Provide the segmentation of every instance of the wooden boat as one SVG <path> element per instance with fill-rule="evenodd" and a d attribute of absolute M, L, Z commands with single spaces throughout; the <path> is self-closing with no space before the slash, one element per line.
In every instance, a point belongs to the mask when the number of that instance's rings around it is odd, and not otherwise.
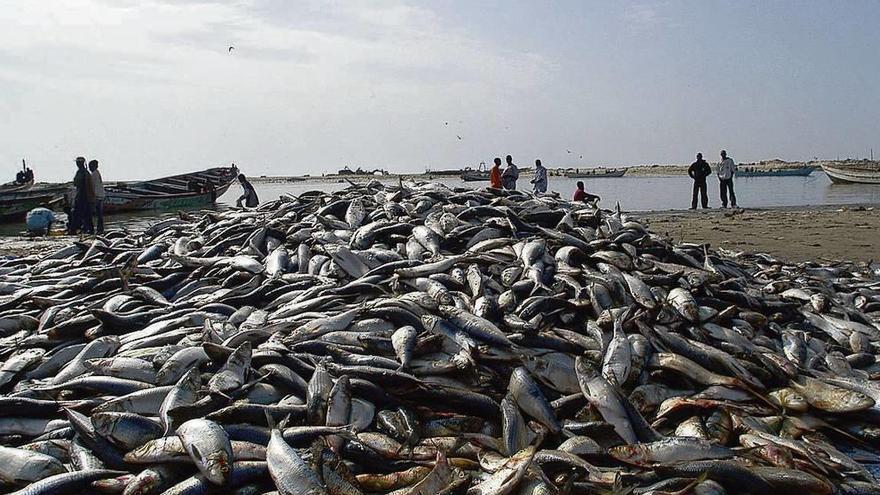
<path fill-rule="evenodd" d="M 583 171 L 580 169 L 575 169 L 572 171 L 566 171 L 565 176 L 569 178 L 612 178 L 621 177 L 626 173 L 626 169 L 603 169 L 587 169 Z"/>
<path fill-rule="evenodd" d="M 807 166 L 807 167 L 780 169 L 758 170 L 749 170 L 739 169 L 736 173 L 736 177 L 776 177 L 799 176 L 809 176 L 815 168 Z"/>
<path fill-rule="evenodd" d="M 467 166 L 462 172 L 460 176 L 461 180 L 465 182 L 472 182 L 487 181 L 490 179 L 490 175 L 489 170 L 487 170 L 485 162 L 481 162 L 476 170 L 475 170 Z"/>
<path fill-rule="evenodd" d="M 15 181 L 10 182 L 2 184 L 0 184 L 0 193 L 24 191 L 29 189 L 34 185 L 34 181 L 35 180 L 31 179 L 23 183 Z"/>
<path fill-rule="evenodd" d="M 213 205 L 219 197 L 223 195 L 236 179 L 238 170 L 227 167 L 217 167 L 198 172 L 176 175 L 153 180 L 137 182 L 118 182 L 105 185 L 104 213 L 112 213 L 129 211 L 195 208 Z M 208 190 L 207 185 L 209 181 L 214 185 L 214 191 Z"/>
<path fill-rule="evenodd" d="M 17 179 L 8 183 L 0 184 L 0 193 L 5 192 L 25 191 L 31 188 L 34 183 L 34 179 L 33 172 L 27 168 L 25 160 L 22 158 L 22 171 L 17 173 Z M 17 180 L 23 177 L 25 180 Z"/>
<path fill-rule="evenodd" d="M 470 171 L 464 171 L 460 177 L 462 181 L 469 182 L 488 181 L 490 177 L 489 172 L 477 171 L 472 170 Z"/>
<path fill-rule="evenodd" d="M 839 163 L 829 164 L 821 164 L 822 169 L 834 183 L 845 184 L 851 184 L 855 183 L 862 184 L 880 184 L 880 167 L 877 162 L 860 162 L 853 164 L 843 164 Z"/>
<path fill-rule="evenodd" d="M 68 193 L 71 189 L 71 184 L 47 184 L 22 190 L 10 191 L 5 190 L 0 193 L 0 222 L 19 221 L 25 218 L 28 211 L 41 206 L 53 209 L 60 207 L 64 202 Z"/>

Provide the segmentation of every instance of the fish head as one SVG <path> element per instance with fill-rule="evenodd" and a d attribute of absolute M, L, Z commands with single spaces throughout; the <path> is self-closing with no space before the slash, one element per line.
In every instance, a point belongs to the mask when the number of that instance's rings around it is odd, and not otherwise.
<path fill-rule="evenodd" d="M 112 432 L 115 422 L 114 415 L 107 413 L 97 413 L 92 415 L 91 421 L 96 431 L 103 436 L 108 436 Z"/>
<path fill-rule="evenodd" d="M 862 393 L 848 390 L 843 393 L 835 394 L 834 402 L 838 404 L 838 407 L 850 411 L 858 411 L 870 408 L 875 405 L 875 401 L 870 397 Z"/>
<path fill-rule="evenodd" d="M 207 479 L 213 483 L 220 485 L 224 485 L 229 481 L 232 470 L 232 461 L 229 457 L 227 452 L 223 450 L 219 450 L 206 455 L 203 458 L 204 473 Z"/>
<path fill-rule="evenodd" d="M 119 476 L 100 480 L 93 482 L 92 486 L 99 491 L 106 493 L 121 493 L 134 479 L 136 475 L 130 474 L 125 474 Z"/>
<path fill-rule="evenodd" d="M 161 477 L 154 471 L 150 469 L 146 469 L 139 474 L 125 489 L 122 495 L 145 495 L 157 492 L 162 483 Z"/>
<path fill-rule="evenodd" d="M 644 462 L 643 449 L 638 445 L 621 445 L 610 448 L 608 451 L 611 456 L 620 461 L 632 464 L 641 464 Z"/>

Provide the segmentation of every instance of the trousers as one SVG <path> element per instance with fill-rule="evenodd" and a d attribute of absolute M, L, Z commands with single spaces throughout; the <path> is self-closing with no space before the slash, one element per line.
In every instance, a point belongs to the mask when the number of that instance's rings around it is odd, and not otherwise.
<path fill-rule="evenodd" d="M 707 184 L 705 180 L 695 180 L 693 186 L 691 209 L 697 209 L 697 204 L 698 194 L 699 192 L 702 208 L 708 208 Z"/>
<path fill-rule="evenodd" d="M 737 203 L 736 196 L 734 191 L 734 187 L 733 178 L 728 179 L 720 179 L 720 194 L 722 206 L 726 208 L 728 204 L 728 193 L 729 195 L 732 207 L 737 208 Z"/>
<path fill-rule="evenodd" d="M 96 228 L 98 233 L 102 234 L 104 231 L 104 218 L 103 207 L 104 199 L 96 199 L 95 207 L 96 223 L 97 223 Z"/>

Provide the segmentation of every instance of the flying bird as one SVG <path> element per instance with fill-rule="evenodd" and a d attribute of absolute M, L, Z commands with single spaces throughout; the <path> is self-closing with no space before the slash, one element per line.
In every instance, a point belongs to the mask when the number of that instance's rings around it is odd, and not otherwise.
<path fill-rule="evenodd" d="M 229 46 L 228 48 L 228 52 L 230 52 L 234 50 L 236 48 L 233 46 Z"/>
<path fill-rule="evenodd" d="M 566 150 L 568 154 L 570 154 L 573 152 L 570 150 Z"/>
<path fill-rule="evenodd" d="M 448 122 L 445 122 L 444 125 L 447 126 L 448 126 Z"/>
<path fill-rule="evenodd" d="M 581 156 L 578 158 L 583 159 L 583 155 L 579 155 Z"/>
<path fill-rule="evenodd" d="M 457 135 L 458 140 L 462 140 L 462 137 L 459 135 Z"/>

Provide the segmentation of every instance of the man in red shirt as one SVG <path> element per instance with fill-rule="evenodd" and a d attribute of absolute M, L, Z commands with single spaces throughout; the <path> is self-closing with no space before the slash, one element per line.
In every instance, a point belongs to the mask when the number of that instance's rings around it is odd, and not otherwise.
<path fill-rule="evenodd" d="M 577 188 L 573 196 L 573 201 L 581 201 L 589 203 L 600 200 L 601 197 L 587 193 L 584 189 L 584 183 L 581 181 L 577 181 Z"/>
<path fill-rule="evenodd" d="M 496 157 L 494 160 L 494 164 L 490 171 L 490 187 L 499 189 L 502 188 L 501 173 L 500 166 L 502 162 L 500 158 Z"/>

